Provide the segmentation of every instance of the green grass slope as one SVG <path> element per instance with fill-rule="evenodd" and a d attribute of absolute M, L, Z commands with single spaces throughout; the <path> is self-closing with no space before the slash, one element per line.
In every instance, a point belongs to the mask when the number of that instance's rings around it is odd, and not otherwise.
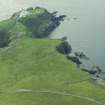
<path fill-rule="evenodd" d="M 7 49 L 6 48 L 1 50 L 0 53 L 0 105 L 104 105 L 105 103 L 105 87 L 98 85 L 91 79 L 89 75 L 84 72 L 83 72 L 77 68 L 77 66 L 68 60 L 66 58 L 64 55 L 58 53 L 55 48 L 61 42 L 58 40 L 38 39 L 34 39 L 26 37 L 24 37 L 15 47 L 11 47 Z"/>

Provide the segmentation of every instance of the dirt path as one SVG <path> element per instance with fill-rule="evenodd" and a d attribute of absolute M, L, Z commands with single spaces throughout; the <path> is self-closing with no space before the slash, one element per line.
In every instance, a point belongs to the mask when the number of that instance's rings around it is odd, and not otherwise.
<path fill-rule="evenodd" d="M 45 94 L 46 93 L 59 95 L 70 96 L 77 98 L 84 99 L 82 100 L 87 100 L 100 105 L 105 105 L 105 104 L 101 102 L 91 98 L 84 96 L 82 96 L 74 94 L 62 92 L 56 91 L 45 90 L 35 91 L 28 89 L 20 89 L 15 92 L 17 93 L 23 93 L 21 92 L 26 93 L 26 92 L 28 93 L 32 92 L 30 93 L 40 93 Z"/>

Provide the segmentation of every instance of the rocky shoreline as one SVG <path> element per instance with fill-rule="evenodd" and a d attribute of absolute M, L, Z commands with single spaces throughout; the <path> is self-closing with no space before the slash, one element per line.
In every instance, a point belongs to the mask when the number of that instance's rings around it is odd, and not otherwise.
<path fill-rule="evenodd" d="M 94 80 L 98 81 L 98 84 L 100 82 L 104 84 L 105 86 L 105 72 L 100 68 L 102 67 L 96 66 L 91 67 L 91 69 L 89 69 L 81 67 L 81 65 L 84 63 L 80 60 L 82 59 L 87 60 L 89 60 L 89 56 L 88 58 L 83 52 L 76 52 L 72 53 L 72 48 L 70 44 L 68 42 L 66 37 L 64 37 L 60 39 L 61 41 L 61 43 L 57 46 L 56 50 L 60 53 L 65 55 L 66 58 L 74 63 L 83 71 L 89 73 Z"/>

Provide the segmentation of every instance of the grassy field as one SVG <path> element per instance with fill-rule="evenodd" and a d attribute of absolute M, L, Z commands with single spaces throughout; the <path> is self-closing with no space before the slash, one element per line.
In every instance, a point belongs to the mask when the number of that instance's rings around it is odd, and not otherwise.
<path fill-rule="evenodd" d="M 105 103 L 105 87 L 97 84 L 91 79 L 89 75 L 77 68 L 77 66 L 68 60 L 67 60 L 65 56 L 58 53 L 55 48 L 60 42 L 59 40 L 38 39 L 35 39 L 24 37 L 23 40 L 18 43 L 16 47 L 13 47 L 6 49 L 1 50 L 0 55 L 0 105 L 101 105 Z"/>
<path fill-rule="evenodd" d="M 16 20 L 12 19 L 8 20 L 7 20 L 0 23 L 1 30 L 6 28 L 6 32 L 8 32 L 11 37 L 10 38 L 12 42 L 9 46 L 2 48 L 0 48 L 0 105 L 105 105 L 105 86 L 98 85 L 91 77 L 90 75 L 85 72 L 81 71 L 74 63 L 69 60 L 62 54 L 61 54 L 56 51 L 56 47 L 60 42 L 60 40 L 53 40 L 45 38 L 44 39 L 40 39 L 29 37 L 31 33 L 27 26 L 26 26 L 20 22 L 16 22 Z M 18 38 L 20 40 L 16 41 Z M 44 12 L 41 9 L 42 13 Z M 15 43 L 14 44 L 14 39 L 15 39 Z M 37 13 L 41 13 L 39 12 L 37 11 Z"/>

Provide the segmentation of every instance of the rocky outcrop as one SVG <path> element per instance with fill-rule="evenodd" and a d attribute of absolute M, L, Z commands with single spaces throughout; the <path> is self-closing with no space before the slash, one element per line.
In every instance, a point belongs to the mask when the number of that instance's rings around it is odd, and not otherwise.
<path fill-rule="evenodd" d="M 84 69 L 81 70 L 87 72 L 90 74 L 95 75 L 97 72 L 97 70 L 89 70 L 84 68 Z"/>
<path fill-rule="evenodd" d="M 71 47 L 67 41 L 62 41 L 56 48 L 57 51 L 62 54 L 67 55 L 71 53 L 72 52 L 72 48 Z"/>
<path fill-rule="evenodd" d="M 53 13 L 55 12 L 51 13 L 46 10 L 46 9 L 38 7 L 34 8 L 29 8 L 26 10 L 24 10 L 24 14 L 25 13 L 22 17 L 22 10 L 21 12 L 18 21 L 25 25 L 32 33 L 32 35 L 33 37 L 42 38 L 49 36 L 52 31 L 60 25 L 61 21 L 63 21 L 66 16 L 64 15 L 56 16 L 56 13 L 58 12 Z"/>
<path fill-rule="evenodd" d="M 78 57 L 72 56 L 66 56 L 68 60 L 69 59 L 70 60 L 79 66 L 82 64 L 82 63 Z"/>
<path fill-rule="evenodd" d="M 4 30 L 0 30 L 0 48 L 2 48 L 8 46 L 9 42 L 10 42 L 8 33 Z"/>

